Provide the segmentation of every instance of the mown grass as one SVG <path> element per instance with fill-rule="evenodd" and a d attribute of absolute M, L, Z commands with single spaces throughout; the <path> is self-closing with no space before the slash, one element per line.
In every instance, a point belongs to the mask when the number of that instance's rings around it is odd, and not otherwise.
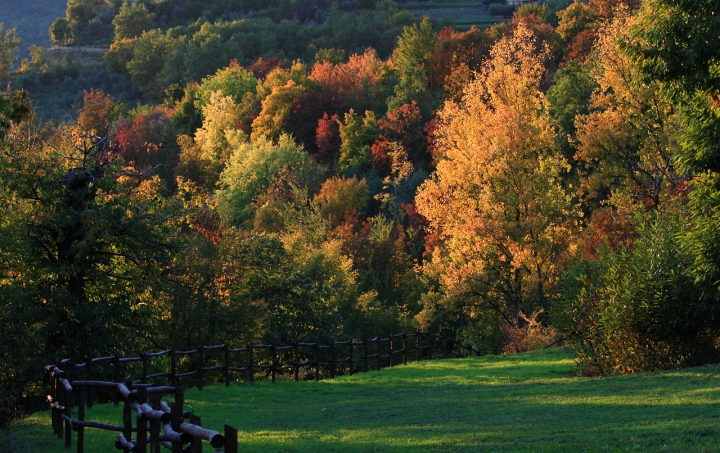
<path fill-rule="evenodd" d="M 241 452 L 593 452 L 720 452 L 720 405 L 720 365 L 690 369 L 598 379 L 575 377 L 576 369 L 569 350 L 555 349 L 524 354 L 414 363 L 381 371 L 342 377 L 333 381 L 260 383 L 208 387 L 203 392 L 189 391 L 185 397 L 205 426 L 218 429 L 227 423 L 240 429 Z M 62 452 L 62 442 L 52 437 L 48 414 L 44 412 L 32 416 L 13 426 L 8 435 L 15 440 L 13 453 L 37 451 Z M 114 435 L 88 430 L 86 452 L 112 451 Z M 118 423 L 122 410 L 111 406 L 94 406 L 87 418 Z"/>

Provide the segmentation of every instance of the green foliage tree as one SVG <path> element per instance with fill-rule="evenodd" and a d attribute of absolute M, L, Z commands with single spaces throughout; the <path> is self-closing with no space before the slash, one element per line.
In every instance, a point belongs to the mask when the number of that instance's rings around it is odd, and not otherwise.
<path fill-rule="evenodd" d="M 0 303 L 3 328 L 0 353 L 12 371 L 1 391 L 3 403 L 16 406 L 26 398 L 36 397 L 37 372 L 28 368 L 58 357 L 73 355 L 79 357 L 132 348 L 144 339 L 156 305 L 152 294 L 161 284 L 161 269 L 168 265 L 173 252 L 188 244 L 182 231 L 190 189 L 181 189 L 177 198 L 166 199 L 158 195 L 160 180 L 148 174 L 137 174 L 124 169 L 111 135 L 87 134 L 78 126 L 63 130 L 37 129 L 25 122 L 9 128 L 6 139 L 0 143 L 0 174 L 5 182 L 0 192 L 3 208 L 0 218 L 3 233 L 0 242 Z M 2 116 L 18 119 L 25 110 L 12 101 Z"/>
<path fill-rule="evenodd" d="M 217 71 L 213 76 L 203 79 L 199 87 L 197 94 L 198 99 L 195 102 L 195 108 L 200 109 L 210 102 L 211 95 L 216 91 L 221 91 L 223 95 L 231 97 L 235 104 L 241 104 L 246 93 L 254 93 L 257 87 L 258 81 L 252 73 L 244 69 L 238 63 L 233 63 L 228 67 Z"/>
<path fill-rule="evenodd" d="M 281 135 L 276 142 L 264 136 L 259 137 L 253 141 L 241 144 L 235 148 L 225 168 L 220 177 L 219 186 L 216 192 L 216 196 L 220 204 L 219 208 L 223 221 L 228 225 L 239 225 L 253 217 L 253 202 L 256 197 L 269 188 L 273 178 L 285 170 L 290 172 L 302 186 L 307 187 L 311 181 L 317 180 L 316 175 L 324 173 L 324 169 L 314 165 L 308 153 L 302 148 L 295 144 L 291 137 L 287 135 Z"/>
<path fill-rule="evenodd" d="M 707 359 L 719 323 L 718 306 L 706 297 L 686 270 L 693 265 L 693 257 L 678 243 L 692 226 L 685 208 L 667 205 L 648 220 L 638 219 L 637 233 L 638 237 L 630 248 L 624 247 L 614 252 L 610 247 L 604 247 L 596 260 L 580 260 L 563 277 L 563 298 L 554 311 L 554 322 L 577 348 L 584 373 L 604 375 L 691 366 Z"/>
<path fill-rule="evenodd" d="M 0 21 L 0 78 L 4 78 L 8 77 L 17 60 L 18 54 L 18 49 L 22 41 L 16 35 L 16 29 L 4 30 L 4 24 Z"/>
<path fill-rule="evenodd" d="M 677 137 L 681 148 L 676 158 L 680 171 L 696 175 L 690 195 L 693 220 L 693 227 L 685 235 L 683 242 L 691 251 L 694 258 L 692 269 L 699 282 L 704 285 L 715 300 L 720 300 L 720 250 L 717 246 L 720 241 L 720 143 L 720 81 L 717 76 L 718 57 L 714 45 L 717 30 L 720 25 L 720 16 L 715 3 L 708 1 L 685 2 L 674 0 L 653 0 L 643 2 L 631 32 L 634 39 L 625 46 L 632 58 L 637 59 L 646 78 L 659 81 L 664 94 L 678 110 L 680 122 Z"/>
<path fill-rule="evenodd" d="M 57 18 L 51 25 L 48 31 L 53 45 L 59 46 L 63 46 L 68 44 L 71 40 L 72 36 L 68 21 L 64 18 Z"/>
<path fill-rule="evenodd" d="M 345 114 L 344 123 L 340 123 L 340 132 L 341 144 L 338 161 L 336 167 L 336 171 L 341 174 L 354 168 L 366 171 L 371 157 L 371 145 L 378 138 L 380 131 L 374 112 L 370 111 L 365 111 L 365 116 L 363 119 L 352 110 Z"/>
<path fill-rule="evenodd" d="M 175 44 L 174 40 L 158 29 L 155 29 L 143 34 L 142 36 L 133 47 L 132 59 L 127 64 L 127 70 L 131 78 L 132 83 L 146 96 L 150 99 L 161 99 L 165 91 L 165 86 L 162 81 L 158 76 L 165 67 L 165 61 L 173 49 Z"/>
<path fill-rule="evenodd" d="M 129 2 L 122 5 L 117 15 L 113 18 L 112 23 L 114 26 L 115 42 L 127 39 L 131 39 L 141 37 L 142 33 L 153 28 L 154 22 L 155 14 L 150 12 L 144 4 L 139 2 Z"/>

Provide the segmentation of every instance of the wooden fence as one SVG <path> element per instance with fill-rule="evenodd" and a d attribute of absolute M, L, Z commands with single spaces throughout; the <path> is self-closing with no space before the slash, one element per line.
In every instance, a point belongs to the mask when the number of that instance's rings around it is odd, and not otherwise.
<path fill-rule="evenodd" d="M 170 349 L 131 357 L 110 356 L 84 359 L 80 364 L 73 358 L 61 360 L 44 368 L 50 380 L 50 395 L 46 398 L 52 411 L 52 426 L 59 438 L 65 438 L 65 447 L 70 448 L 72 431 L 77 431 L 77 452 L 84 453 L 84 428 L 96 428 L 120 432 L 116 447 L 127 452 L 145 452 L 158 453 L 162 446 L 174 452 L 202 452 L 202 440 L 209 441 L 214 448 L 223 447 L 225 452 L 237 452 L 237 430 L 225 425 L 224 435 L 200 427 L 199 419 L 183 410 L 184 395 L 181 380 L 202 390 L 205 381 L 224 382 L 226 386 L 239 378 L 251 383 L 264 376 L 275 382 L 277 376 L 300 380 L 302 371 L 303 379 L 319 380 L 324 376 L 332 379 L 337 375 L 378 370 L 414 360 L 478 354 L 473 348 L 447 336 L 421 332 L 396 334 L 359 341 L 351 340 L 326 344 L 296 342 L 288 346 L 249 343 L 245 348 L 231 348 L 228 343 L 189 350 Z M 111 393 L 114 404 L 124 403 L 123 426 L 88 421 L 84 419 L 85 406 L 93 407 L 94 393 Z M 174 394 L 175 402 L 169 405 L 159 401 L 162 394 Z M 71 417 L 73 405 L 77 405 L 77 420 Z M 132 425 L 132 411 L 136 412 L 136 425 Z M 130 440 L 136 432 L 136 440 Z"/>

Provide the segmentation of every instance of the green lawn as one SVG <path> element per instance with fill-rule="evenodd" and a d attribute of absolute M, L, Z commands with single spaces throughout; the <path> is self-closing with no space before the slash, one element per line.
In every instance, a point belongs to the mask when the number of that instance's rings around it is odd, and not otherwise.
<path fill-rule="evenodd" d="M 186 399 L 207 428 L 220 429 L 227 423 L 240 429 L 240 452 L 597 452 L 611 451 L 720 452 L 720 365 L 681 370 L 598 379 L 578 378 L 570 352 L 561 348 L 523 354 L 415 363 L 391 369 L 318 382 L 286 382 L 208 387 L 202 392 L 188 392 Z M 13 426 L 7 435 L 14 439 L 13 453 L 63 451 L 60 441 L 52 437 L 47 413 L 39 413 Z M 88 430 L 88 452 L 113 451 L 114 436 Z M 120 423 L 121 410 L 112 406 L 95 406 L 86 418 Z"/>

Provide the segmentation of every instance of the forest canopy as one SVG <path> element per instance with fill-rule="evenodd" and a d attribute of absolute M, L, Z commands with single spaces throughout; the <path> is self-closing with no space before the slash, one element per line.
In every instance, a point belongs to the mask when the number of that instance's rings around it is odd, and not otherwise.
<path fill-rule="evenodd" d="M 707 30 L 716 29 L 717 14 L 702 14 L 676 0 L 525 3 L 489 28 L 454 29 L 426 17 L 416 17 L 391 0 L 285 2 L 219 1 L 209 2 L 72 0 L 50 29 L 55 48 L 32 47 L 31 58 L 13 70 L 19 44 L 13 32 L 0 28 L 0 77 L 13 82 L 0 98 L 0 198 L 5 208 L 0 215 L 0 358 L 2 424 L 39 403 L 38 371 L 48 360 L 206 345 L 341 340 L 423 329 L 458 337 L 485 353 L 511 353 L 567 342 L 576 348 L 581 373 L 602 375 L 687 366 L 717 360 L 720 331 L 720 200 L 717 63 Z M 715 4 L 700 2 L 711 13 Z"/>

